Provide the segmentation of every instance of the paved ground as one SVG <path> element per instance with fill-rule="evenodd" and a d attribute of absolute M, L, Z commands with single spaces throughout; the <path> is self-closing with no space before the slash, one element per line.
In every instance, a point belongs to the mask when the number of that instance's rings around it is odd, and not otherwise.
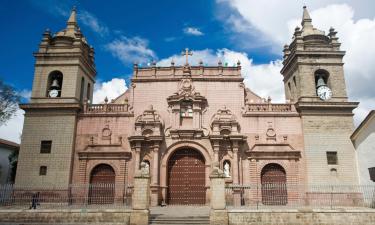
<path fill-rule="evenodd" d="M 150 210 L 151 215 L 161 217 L 165 216 L 174 217 L 194 217 L 209 216 L 209 206 L 167 206 L 163 207 L 151 207 Z"/>

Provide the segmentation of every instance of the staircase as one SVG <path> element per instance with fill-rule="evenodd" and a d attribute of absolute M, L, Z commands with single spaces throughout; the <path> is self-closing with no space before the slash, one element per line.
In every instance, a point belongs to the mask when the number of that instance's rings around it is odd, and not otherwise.
<path fill-rule="evenodd" d="M 209 207 L 205 206 L 170 206 L 168 207 L 152 207 L 150 210 L 150 217 L 149 224 L 152 225 L 210 225 L 209 216 Z"/>
<path fill-rule="evenodd" d="M 194 216 L 188 217 L 180 217 L 164 216 L 160 217 L 151 215 L 149 224 L 152 225 L 199 225 L 209 225 L 209 216 L 205 216 L 193 217 Z"/>

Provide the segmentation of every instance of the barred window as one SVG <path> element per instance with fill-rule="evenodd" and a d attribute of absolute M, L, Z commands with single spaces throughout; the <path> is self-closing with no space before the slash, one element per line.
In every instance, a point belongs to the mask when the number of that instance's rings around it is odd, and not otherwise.
<path fill-rule="evenodd" d="M 338 163 L 338 161 L 337 152 L 330 152 L 332 151 L 326 153 L 327 155 L 327 161 L 328 165 L 337 165 Z"/>
<path fill-rule="evenodd" d="M 44 176 L 47 175 L 47 166 L 40 166 L 39 173 L 40 176 Z"/>
<path fill-rule="evenodd" d="M 41 140 L 40 153 L 46 154 L 51 153 L 52 143 L 52 141 L 50 140 L 43 140 L 42 142 Z"/>
<path fill-rule="evenodd" d="M 193 111 L 192 104 L 189 102 L 182 102 L 181 105 L 181 109 L 180 113 L 181 117 L 185 117 L 183 118 L 189 117 L 193 117 Z"/>

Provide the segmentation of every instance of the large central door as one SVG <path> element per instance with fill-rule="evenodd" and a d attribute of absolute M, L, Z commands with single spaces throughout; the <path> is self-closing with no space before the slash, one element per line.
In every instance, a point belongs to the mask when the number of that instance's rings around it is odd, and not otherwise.
<path fill-rule="evenodd" d="M 168 195 L 167 200 L 168 204 L 183 205 L 205 204 L 206 197 L 205 180 L 205 162 L 203 157 L 198 151 L 194 149 L 187 148 L 175 151 L 170 158 L 168 164 Z"/>

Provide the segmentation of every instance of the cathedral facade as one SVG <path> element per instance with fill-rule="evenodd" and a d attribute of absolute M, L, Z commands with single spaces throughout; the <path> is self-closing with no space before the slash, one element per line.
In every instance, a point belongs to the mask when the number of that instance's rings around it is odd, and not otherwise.
<path fill-rule="evenodd" d="M 269 183 L 305 186 L 323 184 L 354 185 L 358 183 L 355 152 L 350 139 L 353 128 L 353 111 L 359 103 L 348 101 L 342 60 L 345 54 L 341 49 L 334 28 L 327 34 L 313 27 L 308 11 L 304 7 L 302 28 L 296 28 L 291 44 L 284 47 L 283 69 L 280 76 L 284 77 L 286 104 L 273 104 L 270 99 L 263 99 L 244 86 L 240 61 L 233 67 L 224 66 L 219 60 L 218 66 L 190 65 L 187 59 L 185 66 L 177 66 L 172 61 L 170 66 L 160 67 L 154 63 L 146 68 L 134 64 L 131 84 L 126 92 L 111 101 L 105 100 L 100 104 L 91 104 L 96 74 L 93 48 L 89 46 L 77 24 L 75 10 L 73 10 L 65 29 L 53 35 L 47 30 L 44 34 L 38 50 L 34 55 L 36 60 L 31 102 L 20 106 L 26 111 L 16 181 L 16 185 L 50 188 L 82 184 L 107 183 L 131 188 L 134 175 L 141 165 L 151 173 L 151 205 L 168 204 L 207 204 L 210 200 L 210 171 L 215 166 L 223 170 L 227 185 L 259 185 Z M 115 188 L 115 195 L 121 195 L 123 189 Z M 186 57 L 191 53 L 187 50 Z"/>

